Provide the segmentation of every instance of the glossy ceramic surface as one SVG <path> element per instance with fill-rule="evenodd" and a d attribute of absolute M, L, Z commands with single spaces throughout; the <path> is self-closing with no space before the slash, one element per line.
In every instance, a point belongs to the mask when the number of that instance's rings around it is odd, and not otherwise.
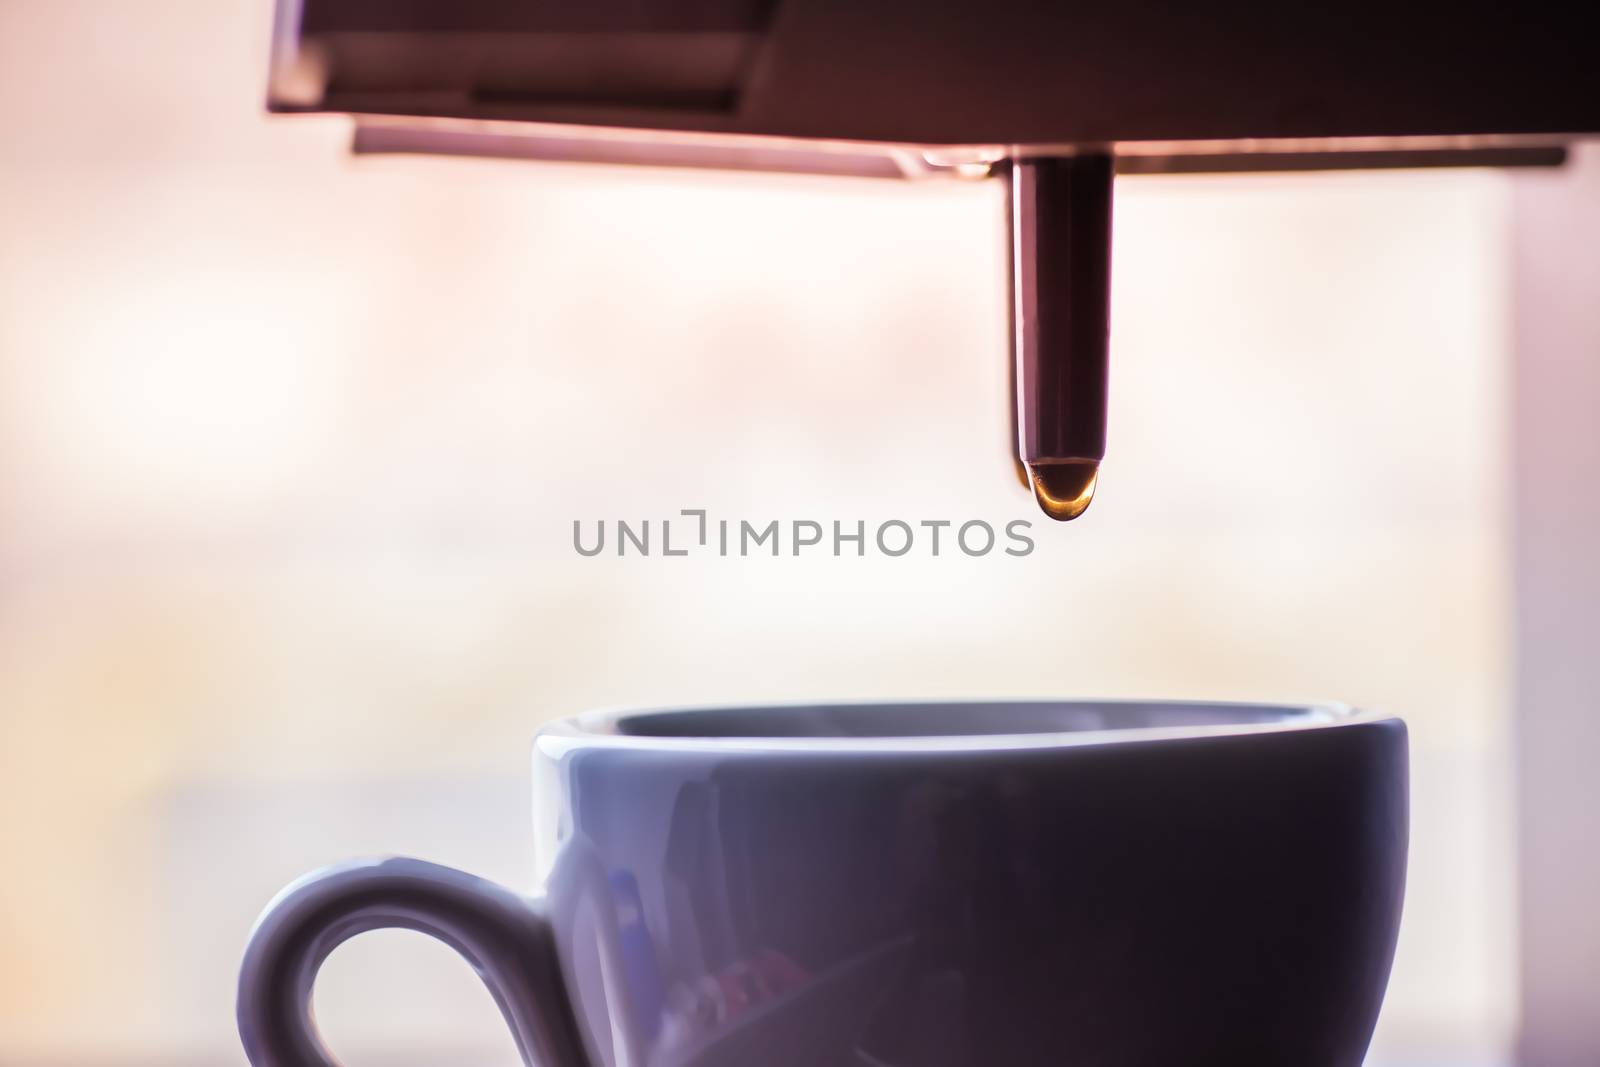
<path fill-rule="evenodd" d="M 240 989 L 240 1027 L 255 1067 L 317 1067 L 329 1063 L 307 1019 L 311 981 L 323 956 L 353 932 L 391 924 L 426 930 L 460 949 L 487 979 L 530 1061 L 553 1067 L 976 1067 L 990 1065 L 1359 1067 L 1376 1018 L 1392 957 L 1403 892 L 1407 829 L 1406 736 L 1400 720 L 1341 709 L 1189 704 L 1007 703 L 711 709 L 592 716 L 546 730 L 535 742 L 536 830 L 546 885 L 536 902 L 447 869 L 404 859 L 324 871 L 285 891 L 264 916 L 247 954 Z"/>

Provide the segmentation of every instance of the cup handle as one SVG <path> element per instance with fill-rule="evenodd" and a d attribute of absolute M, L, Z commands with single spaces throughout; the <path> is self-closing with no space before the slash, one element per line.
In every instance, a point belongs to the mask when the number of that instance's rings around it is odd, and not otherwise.
<path fill-rule="evenodd" d="M 312 1014 L 312 987 L 321 964 L 336 947 L 357 934 L 380 928 L 401 928 L 423 932 L 451 946 L 469 962 L 488 987 L 508 1023 L 525 1064 L 541 1067 L 588 1067 L 568 997 L 561 978 L 552 930 L 538 902 L 459 870 L 414 859 L 396 858 L 343 865 L 314 873 L 287 887 L 267 908 L 252 933 L 241 968 L 236 1016 L 246 1055 L 252 1067 L 339 1067 L 317 1033 Z"/>

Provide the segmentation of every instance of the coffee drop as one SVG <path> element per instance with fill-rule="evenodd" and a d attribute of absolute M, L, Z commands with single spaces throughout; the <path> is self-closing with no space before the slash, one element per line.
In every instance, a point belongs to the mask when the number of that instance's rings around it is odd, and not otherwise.
<path fill-rule="evenodd" d="M 1034 494 L 1041 508 L 1048 516 L 1059 521 L 1068 521 L 1078 517 L 1088 508 L 1096 487 L 1099 465 L 1097 461 L 1077 459 L 1036 461 L 1028 467 Z"/>

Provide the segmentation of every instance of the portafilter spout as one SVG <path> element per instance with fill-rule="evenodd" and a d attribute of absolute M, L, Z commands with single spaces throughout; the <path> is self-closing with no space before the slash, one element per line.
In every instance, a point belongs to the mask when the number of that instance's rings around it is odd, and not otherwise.
<path fill-rule="evenodd" d="M 1003 165 L 1009 186 L 1012 355 L 1014 359 L 1016 454 L 1040 506 L 1052 519 L 1075 519 L 1087 509 L 1095 491 L 1106 442 L 1111 229 L 1114 163 L 1110 154 L 1092 153 L 1071 156 L 1015 159 Z"/>

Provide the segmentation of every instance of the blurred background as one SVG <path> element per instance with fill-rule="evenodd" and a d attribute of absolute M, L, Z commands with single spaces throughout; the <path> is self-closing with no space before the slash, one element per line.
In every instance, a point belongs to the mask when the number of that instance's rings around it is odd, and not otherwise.
<path fill-rule="evenodd" d="M 542 720 L 599 705 L 929 696 L 1127 696 L 1346 701 L 1401 712 L 1413 728 L 1413 871 L 1399 957 L 1372 1062 L 1376 1067 L 1504 1067 L 1519 1020 L 1512 761 L 1511 389 L 1515 182 L 1493 171 L 1124 180 L 1117 208 L 1111 447 L 1095 505 L 1078 524 L 1048 524 L 1013 478 L 1008 451 L 1000 188 L 351 155 L 347 119 L 266 119 L 262 104 L 271 16 L 268 0 L 0 0 L 0 940 L 0 1064 L 242 1064 L 232 1025 L 233 973 L 252 920 L 276 889 L 305 869 L 352 855 L 405 851 L 528 885 L 527 741 Z M 515 1064 L 492 1003 L 462 962 L 418 936 L 386 933 L 340 948 L 319 985 L 318 1018 L 350 1064 Z M 657 518 L 697 507 L 731 518 L 1034 520 L 1031 557 L 579 558 L 572 521 Z M 1536 182 L 1596 185 L 1600 157 Z"/>

